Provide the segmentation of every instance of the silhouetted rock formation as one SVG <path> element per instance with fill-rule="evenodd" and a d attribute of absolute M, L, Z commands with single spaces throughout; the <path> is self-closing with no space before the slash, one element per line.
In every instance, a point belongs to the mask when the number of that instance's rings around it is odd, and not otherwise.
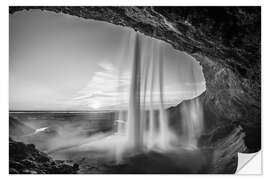
<path fill-rule="evenodd" d="M 78 171 L 78 166 L 79 165 L 75 164 L 72 166 L 67 164 L 63 161 L 55 161 L 45 153 L 41 152 L 35 148 L 34 144 L 29 144 L 27 145 L 21 142 L 17 142 L 13 140 L 10 137 L 9 142 L 9 173 L 12 174 L 74 174 Z"/>

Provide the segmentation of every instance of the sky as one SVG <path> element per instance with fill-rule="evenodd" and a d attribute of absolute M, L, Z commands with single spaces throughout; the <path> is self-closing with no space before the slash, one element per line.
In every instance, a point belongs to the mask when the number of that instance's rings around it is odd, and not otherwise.
<path fill-rule="evenodd" d="M 103 22 L 84 19 L 63 14 L 58 14 L 51 12 L 43 12 L 39 10 L 34 10 L 30 11 L 23 11 L 10 15 L 9 28 L 9 37 L 10 41 L 9 54 L 9 102 L 10 110 L 82 110 L 115 109 L 126 106 L 128 102 L 130 84 L 131 80 L 133 50 L 134 48 L 134 37 L 136 33 L 131 29 L 118 26 Z M 148 61 L 152 55 L 156 59 L 162 50 L 164 77 L 164 95 L 165 103 L 169 105 L 177 104 L 183 100 L 191 98 L 199 94 L 205 90 L 205 82 L 201 67 L 195 60 L 186 54 L 175 50 L 167 43 L 141 35 L 139 35 L 141 40 L 142 58 L 144 63 Z M 159 93 L 156 87 L 151 92 L 157 98 Z M 156 84 L 158 74 L 155 74 L 155 83 Z M 148 88 L 147 93 L 147 98 L 150 93 Z"/>

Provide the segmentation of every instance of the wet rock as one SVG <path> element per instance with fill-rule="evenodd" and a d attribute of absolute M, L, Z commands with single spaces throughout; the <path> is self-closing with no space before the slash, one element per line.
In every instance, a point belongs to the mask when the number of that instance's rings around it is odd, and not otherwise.
<path fill-rule="evenodd" d="M 199 144 L 200 148 L 205 149 L 209 151 L 209 149 L 212 149 L 211 160 L 212 158 L 212 165 L 209 171 L 209 173 L 217 173 L 228 174 L 233 173 L 235 172 L 237 168 L 238 156 L 238 152 L 247 152 L 248 148 L 246 147 L 244 139 L 245 135 L 245 134 L 242 127 L 240 126 L 236 127 L 233 125 L 228 126 L 220 127 L 207 134 L 202 135 L 200 139 L 199 140 Z"/>
<path fill-rule="evenodd" d="M 19 173 L 16 169 L 12 168 L 9 168 L 9 173 L 12 174 L 19 174 Z"/>
<path fill-rule="evenodd" d="M 76 174 L 79 169 L 79 168 L 78 164 L 70 165 L 66 164 L 64 161 L 58 162 L 60 161 L 55 161 L 49 156 L 45 153 L 41 152 L 40 151 L 36 149 L 34 145 L 25 145 L 24 143 L 15 141 L 10 138 L 9 141 L 9 173 L 12 174 Z"/>
<path fill-rule="evenodd" d="M 46 162 L 50 161 L 50 158 L 43 155 L 44 156 L 38 156 L 36 159 L 36 161 L 41 162 Z"/>
<path fill-rule="evenodd" d="M 15 161 L 11 161 L 9 162 L 9 166 L 12 170 L 13 169 L 20 171 L 24 169 L 24 166 L 20 163 Z"/>
<path fill-rule="evenodd" d="M 38 167 L 36 163 L 34 161 L 27 159 L 25 159 L 21 161 L 22 164 L 27 167 L 32 168 L 37 168 Z"/>
<path fill-rule="evenodd" d="M 73 169 L 75 170 L 79 170 L 79 164 L 75 163 L 74 162 Z"/>
<path fill-rule="evenodd" d="M 33 144 L 27 144 L 27 147 L 31 149 L 35 149 L 35 145 Z"/>
<path fill-rule="evenodd" d="M 39 173 L 33 170 L 30 170 L 26 169 L 22 171 L 22 174 L 37 174 Z"/>

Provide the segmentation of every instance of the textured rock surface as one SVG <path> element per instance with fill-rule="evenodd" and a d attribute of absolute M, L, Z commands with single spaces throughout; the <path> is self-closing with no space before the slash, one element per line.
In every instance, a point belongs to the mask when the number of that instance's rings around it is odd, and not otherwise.
<path fill-rule="evenodd" d="M 246 152 L 247 148 L 244 141 L 245 134 L 240 126 L 236 127 L 232 125 L 228 125 L 226 126 L 218 127 L 218 128 L 209 133 L 202 136 L 199 141 L 199 144 L 201 148 L 207 151 L 212 151 L 211 155 L 212 165 L 209 169 L 209 173 L 219 174 L 220 173 L 225 174 L 229 174 L 235 172 L 237 168 L 237 164 L 238 152 Z"/>
<path fill-rule="evenodd" d="M 12 174 L 74 174 L 76 173 L 78 169 L 78 165 L 76 163 L 72 166 L 67 164 L 62 161 L 55 161 L 50 157 L 46 154 L 37 150 L 33 144 L 29 144 L 27 145 L 21 142 L 17 142 L 13 140 L 10 137 L 9 142 L 9 173 Z"/>
<path fill-rule="evenodd" d="M 207 130 L 210 131 L 214 128 L 234 123 L 234 127 L 241 125 L 245 134 L 245 143 L 250 153 L 260 149 L 261 89 L 261 73 L 260 69 L 261 65 L 260 59 L 261 27 L 261 11 L 260 7 L 10 7 L 11 14 L 21 10 L 38 9 L 52 11 L 59 13 L 64 13 L 88 19 L 94 19 L 132 28 L 147 35 L 163 40 L 171 44 L 175 49 L 186 52 L 199 61 L 203 68 L 204 75 L 206 80 L 207 89 L 205 93 L 200 96 L 205 108 L 207 118 L 211 116 L 212 124 Z"/>

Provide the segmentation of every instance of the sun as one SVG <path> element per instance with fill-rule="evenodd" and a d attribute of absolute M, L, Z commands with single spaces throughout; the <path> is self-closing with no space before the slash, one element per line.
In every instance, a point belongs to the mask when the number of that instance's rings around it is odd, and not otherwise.
<path fill-rule="evenodd" d="M 91 102 L 91 104 L 89 104 L 90 107 L 94 109 L 99 109 L 101 106 L 102 105 L 98 102 L 94 101 L 95 102 Z"/>

